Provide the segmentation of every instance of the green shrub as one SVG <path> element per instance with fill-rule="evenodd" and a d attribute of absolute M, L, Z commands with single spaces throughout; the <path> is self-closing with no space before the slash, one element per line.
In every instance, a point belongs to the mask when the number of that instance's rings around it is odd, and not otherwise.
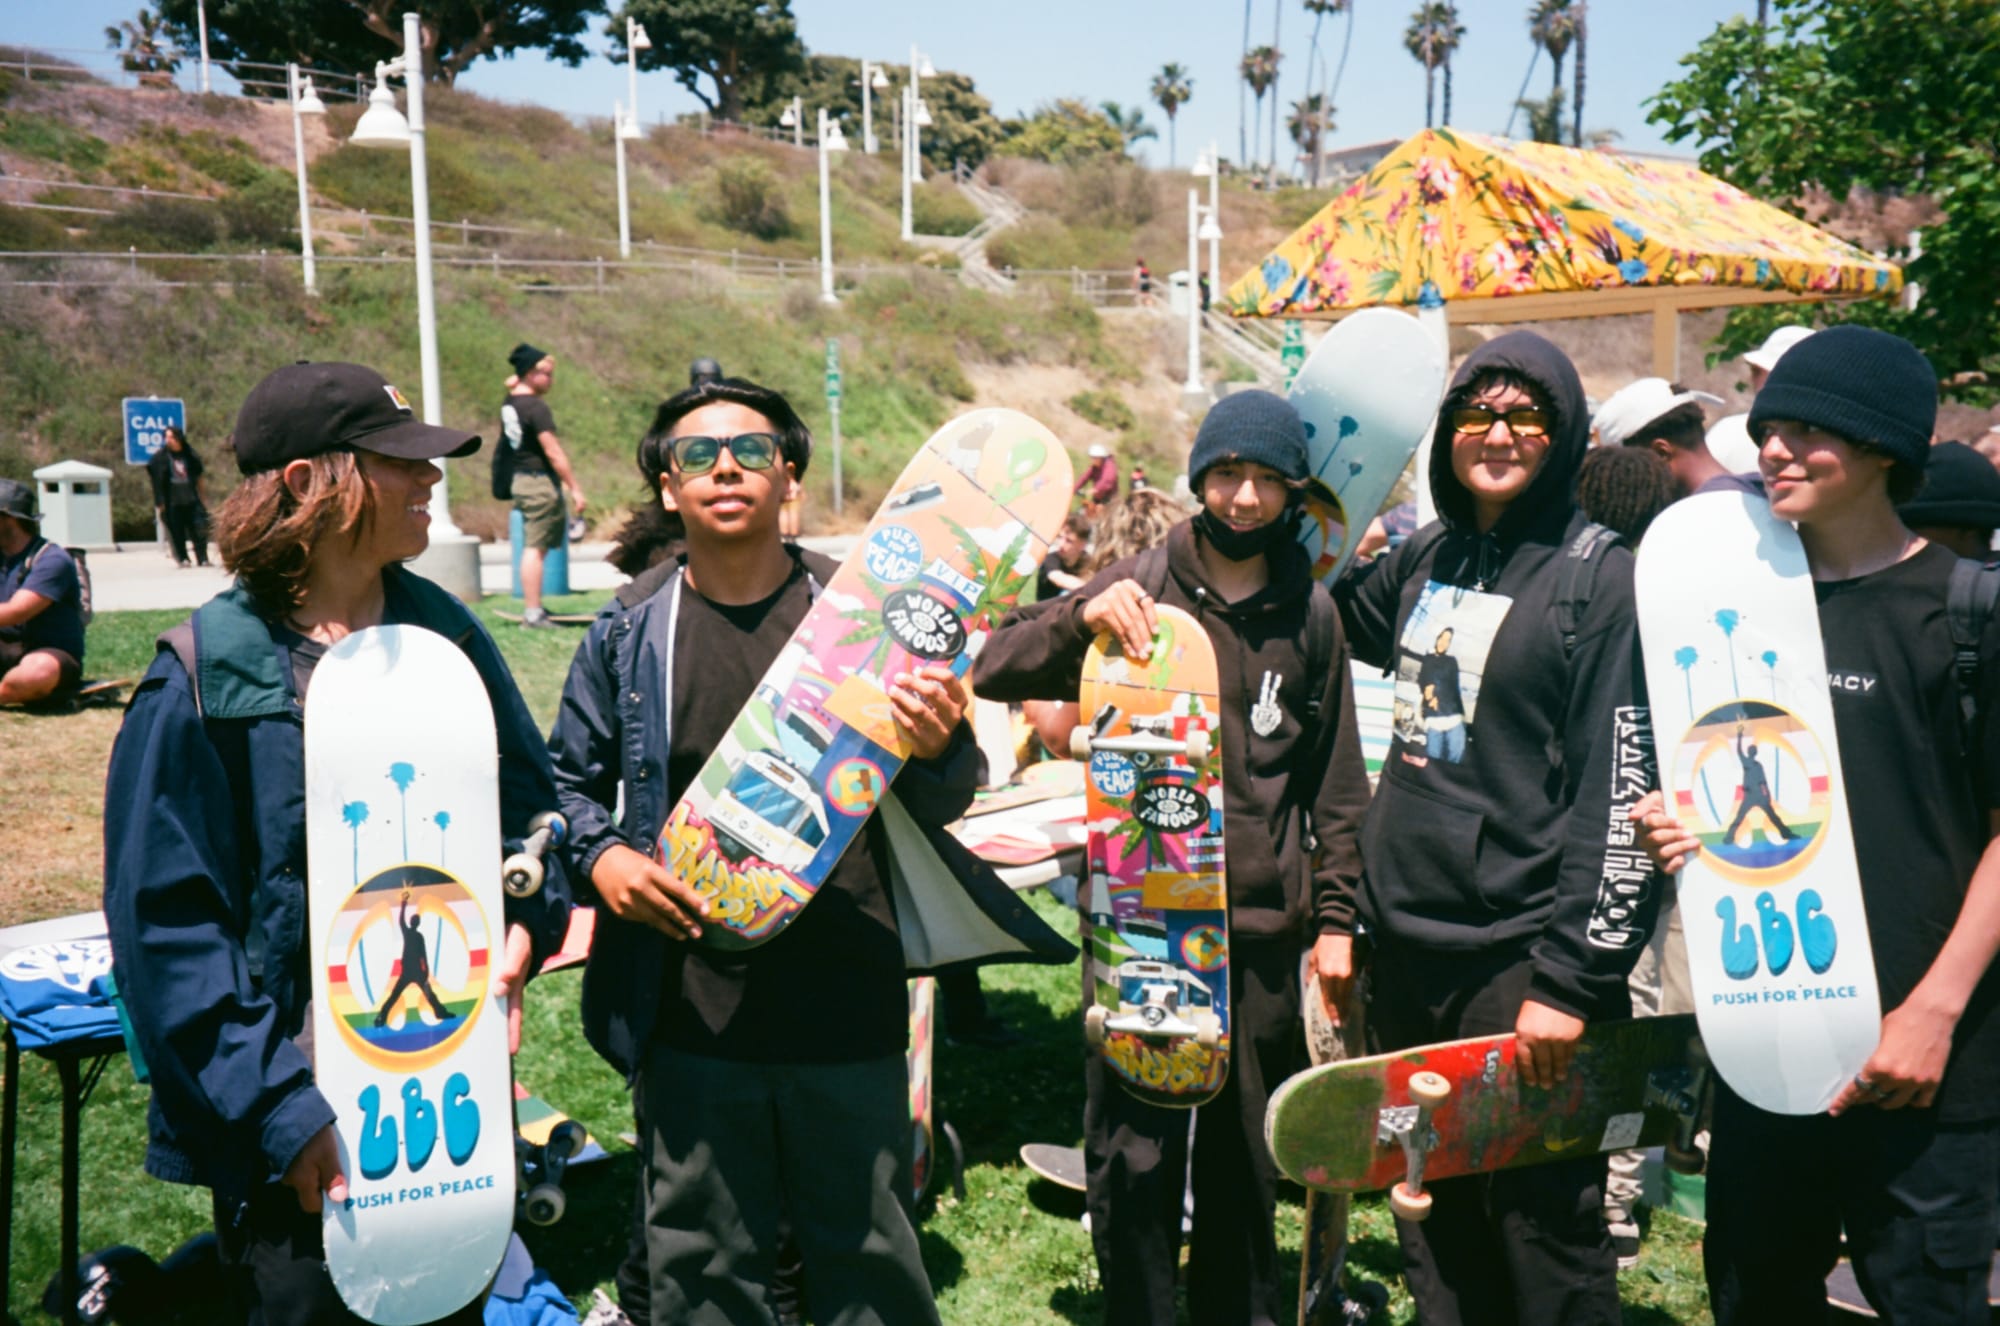
<path fill-rule="evenodd" d="M 81 172 L 91 172 L 101 168 L 109 156 L 110 147 L 104 140 L 78 130 L 52 117 L 26 112 L 0 113 L 0 145 L 27 156 L 59 162 Z"/>
<path fill-rule="evenodd" d="M 299 241 L 294 231 L 298 218 L 295 181 L 275 173 L 265 175 L 221 201 L 220 211 L 231 238 L 263 247 L 296 249 Z"/>
<path fill-rule="evenodd" d="M 1109 392 L 1101 391 L 1085 391 L 1073 396 L 1066 402 L 1069 408 L 1085 421 L 1104 429 L 1121 432 L 1136 428 L 1137 418 L 1121 398 Z"/>
<path fill-rule="evenodd" d="M 947 178 L 932 176 L 912 191 L 912 212 L 913 228 L 917 233 L 931 235 L 962 236 L 974 229 L 984 219 L 979 210 Z"/>
<path fill-rule="evenodd" d="M 49 213 L 0 204 L 0 250 L 15 251 L 45 251 L 68 247 L 68 234 L 62 224 Z"/>
<path fill-rule="evenodd" d="M 214 204 L 171 198 L 145 198 L 100 221 L 93 229 L 92 241 L 115 248 L 135 247 L 143 251 L 178 253 L 199 252 L 213 247 L 223 236 L 221 212 Z"/>
<path fill-rule="evenodd" d="M 725 161 L 715 169 L 710 199 L 714 220 L 731 229 L 766 241 L 791 235 L 793 226 L 781 184 L 766 164 L 748 156 Z"/>
<path fill-rule="evenodd" d="M 232 136 L 225 138 L 214 130 L 200 129 L 183 132 L 170 125 L 149 124 L 142 127 L 139 134 L 141 140 L 175 157 L 200 174 L 236 189 L 245 188 L 269 172 L 256 158 L 253 150 L 242 139 Z"/>

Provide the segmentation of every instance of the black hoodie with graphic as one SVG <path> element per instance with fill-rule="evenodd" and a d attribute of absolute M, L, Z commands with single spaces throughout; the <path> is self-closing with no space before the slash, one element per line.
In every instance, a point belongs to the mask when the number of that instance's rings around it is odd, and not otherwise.
<path fill-rule="evenodd" d="M 1651 870 L 1624 813 L 1656 780 L 1632 590 L 1632 553 L 1620 546 L 1604 554 L 1567 660 L 1556 613 L 1566 551 L 1587 522 L 1572 500 L 1573 480 L 1589 442 L 1583 388 L 1569 359 L 1539 335 L 1516 331 L 1471 353 L 1454 380 L 1434 435 L 1428 479 L 1440 519 L 1389 555 L 1349 575 L 1335 593 L 1354 658 L 1397 673 L 1398 729 L 1363 830 L 1360 914 L 1386 946 L 1466 953 L 1517 950 L 1533 961 L 1532 998 L 1587 1021 L 1621 1002 L 1624 983 L 1653 926 L 1658 901 Z M 1497 369 L 1534 384 L 1552 411 L 1549 449 L 1538 472 L 1490 531 L 1478 533 L 1472 497 L 1452 472 L 1450 410 L 1477 378 Z M 1418 680 L 1441 643 L 1452 652 L 1461 713 L 1447 714 L 1424 699 Z M 1427 747 L 1423 726 L 1450 737 Z"/>
<path fill-rule="evenodd" d="M 1168 577 L 1159 600 L 1195 615 L 1211 640 L 1217 659 L 1222 732 L 1226 880 L 1232 932 L 1245 936 L 1287 936 L 1307 943 L 1318 934 L 1353 932 L 1355 883 L 1361 869 L 1356 840 L 1370 794 L 1354 721 L 1346 650 L 1336 631 L 1328 675 L 1311 677 L 1306 636 L 1311 594 L 1323 593 L 1299 544 L 1282 540 L 1267 553 L 1270 575 L 1266 588 L 1235 604 L 1221 602 L 1206 585 L 1191 522 L 1182 522 L 1167 535 Z M 997 700 L 1077 700 L 1082 663 L 1095 634 L 1082 621 L 1089 599 L 1137 571 L 1137 556 L 1114 562 L 1074 593 L 1016 610 L 989 636 L 975 665 L 972 684 L 980 697 Z M 1265 695 L 1275 699 L 1280 717 L 1268 733 L 1259 735 L 1250 722 L 1251 711 Z M 1307 831 L 1319 845 L 1316 871 Z"/>

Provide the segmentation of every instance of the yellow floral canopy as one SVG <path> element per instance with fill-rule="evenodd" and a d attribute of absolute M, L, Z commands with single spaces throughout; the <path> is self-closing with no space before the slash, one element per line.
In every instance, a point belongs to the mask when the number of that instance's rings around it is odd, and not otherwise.
<path fill-rule="evenodd" d="M 1648 286 L 1685 307 L 1791 298 L 1808 300 L 1892 295 L 1903 285 L 1900 269 L 1698 170 L 1694 165 L 1441 130 L 1426 130 L 1397 148 L 1228 289 L 1227 307 L 1239 317 L 1328 317 L 1371 305 L 1417 305 L 1431 293 L 1449 303 L 1517 298 Z"/>

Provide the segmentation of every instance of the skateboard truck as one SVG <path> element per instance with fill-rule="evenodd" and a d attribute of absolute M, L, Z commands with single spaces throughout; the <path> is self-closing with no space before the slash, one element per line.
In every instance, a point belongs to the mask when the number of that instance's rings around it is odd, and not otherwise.
<path fill-rule="evenodd" d="M 561 1186 L 568 1162 L 581 1153 L 588 1141 L 588 1134 L 583 1125 L 573 1120 L 564 1120 L 551 1130 L 546 1143 L 538 1145 L 516 1135 L 517 1161 L 520 1173 L 520 1210 L 523 1218 L 536 1226 L 547 1226 L 561 1220 L 566 1208 L 566 1196 Z"/>
<path fill-rule="evenodd" d="M 1705 1168 L 1706 1154 L 1694 1144 L 1701 1116 L 1712 1090 L 1712 1070 L 1703 1042 L 1698 1036 L 1690 1039 L 1687 1049 L 1688 1067 L 1673 1074 L 1682 1082 L 1669 1086 L 1660 1081 L 1661 1075 L 1656 1073 L 1648 1088 L 1647 1104 L 1664 1106 L 1677 1116 L 1673 1134 L 1664 1145 L 1665 1164 L 1677 1173 L 1698 1174 Z"/>
<path fill-rule="evenodd" d="M 1430 1124 L 1435 1108 L 1450 1096 L 1451 1083 L 1437 1072 L 1421 1071 L 1411 1076 L 1407 1089 L 1413 1105 L 1383 1109 L 1378 1115 L 1377 1145 L 1401 1144 L 1407 1163 L 1406 1179 L 1390 1189 L 1389 1202 L 1393 1213 L 1399 1218 L 1418 1223 L 1429 1216 L 1433 1197 L 1422 1188 L 1427 1152 L 1438 1144 L 1440 1138 Z"/>
<path fill-rule="evenodd" d="M 1196 764 L 1206 760 L 1211 748 L 1210 732 L 1204 727 L 1188 731 L 1185 737 L 1176 737 L 1172 731 L 1173 718 L 1169 715 L 1142 715 L 1132 718 L 1130 735 L 1110 737 L 1103 735 L 1122 714 L 1117 707 L 1107 704 L 1099 709 L 1089 723 L 1072 728 L 1069 751 L 1074 759 L 1087 760 L 1098 750 L 1130 755 L 1150 755 L 1181 756 Z"/>
<path fill-rule="evenodd" d="M 538 814 L 530 820 L 522 851 L 507 858 L 502 865 L 502 880 L 505 891 L 513 897 L 530 897 L 541 888 L 545 873 L 543 858 L 550 847 L 560 847 L 567 839 L 568 827 L 566 819 L 558 812 L 549 811 Z"/>

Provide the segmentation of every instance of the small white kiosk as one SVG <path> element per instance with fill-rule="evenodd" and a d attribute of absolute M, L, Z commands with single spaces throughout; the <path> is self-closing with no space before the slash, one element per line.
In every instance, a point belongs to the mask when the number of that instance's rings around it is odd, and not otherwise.
<path fill-rule="evenodd" d="M 114 472 L 79 460 L 67 460 L 38 469 L 32 473 L 37 485 L 42 534 L 57 545 L 95 550 L 115 550 L 110 487 Z"/>

